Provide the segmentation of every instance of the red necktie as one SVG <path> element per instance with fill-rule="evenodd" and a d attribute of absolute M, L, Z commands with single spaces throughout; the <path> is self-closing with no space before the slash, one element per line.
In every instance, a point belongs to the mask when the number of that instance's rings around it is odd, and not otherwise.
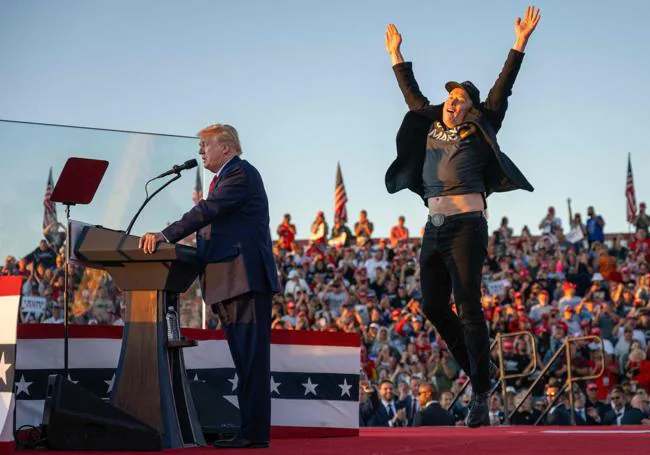
<path fill-rule="evenodd" d="M 212 180 L 209 187 L 209 192 L 211 192 L 214 188 L 216 183 L 217 177 L 216 173 Z"/>

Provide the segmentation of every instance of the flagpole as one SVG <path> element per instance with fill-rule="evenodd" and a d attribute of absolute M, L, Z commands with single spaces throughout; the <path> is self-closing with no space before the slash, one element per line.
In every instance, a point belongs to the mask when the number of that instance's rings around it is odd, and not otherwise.
<path fill-rule="evenodd" d="M 631 161 L 631 154 L 632 153 L 628 152 L 628 159 L 626 181 L 625 192 L 626 202 L 628 230 L 628 239 L 631 234 L 632 230 L 632 225 L 635 220 L 636 216 L 636 198 L 634 189 L 634 185 Z"/>

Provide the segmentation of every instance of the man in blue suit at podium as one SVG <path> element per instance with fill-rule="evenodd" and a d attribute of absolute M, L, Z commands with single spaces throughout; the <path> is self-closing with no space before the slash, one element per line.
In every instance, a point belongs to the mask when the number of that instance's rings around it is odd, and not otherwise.
<path fill-rule="evenodd" d="M 225 331 L 239 381 L 237 390 L 241 417 L 241 431 L 235 439 L 215 441 L 215 446 L 227 448 L 268 447 L 270 436 L 271 403 L 270 398 L 270 334 L 272 295 L 280 290 L 269 229 L 270 220 L 267 196 L 261 176 L 255 167 L 240 158 L 242 151 L 237 131 L 230 125 L 216 124 L 199 131 L 201 157 L 205 168 L 215 174 L 206 199 L 199 202 L 178 221 L 173 223 L 159 233 L 147 233 L 140 239 L 140 247 L 146 253 L 153 253 L 160 242 L 174 243 L 197 231 L 197 254 L 205 266 L 201 278 L 203 298 L 219 316 Z"/>

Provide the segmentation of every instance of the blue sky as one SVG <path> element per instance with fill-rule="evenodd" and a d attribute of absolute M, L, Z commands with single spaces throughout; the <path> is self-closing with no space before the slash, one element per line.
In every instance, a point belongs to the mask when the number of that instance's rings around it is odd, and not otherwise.
<path fill-rule="evenodd" d="M 7 119 L 193 136 L 203 126 L 217 122 L 231 123 L 240 131 L 245 156 L 262 171 L 269 196 L 273 231 L 284 212 L 291 212 L 302 238 L 317 211 L 323 209 L 331 222 L 336 164 L 340 160 L 349 200 L 348 211 L 355 221 L 361 208 L 367 209 L 379 235 L 385 236 L 399 214 L 404 214 L 412 232 L 419 232 L 427 212 L 418 197 L 406 191 L 390 196 L 384 187 L 384 174 L 395 155 L 395 135 L 406 109 L 384 48 L 385 24 L 395 22 L 404 37 L 403 54 L 411 62 L 423 92 L 434 102 L 444 99 L 444 81 L 472 79 L 485 97 L 514 41 L 513 24 L 528 2 L 467 0 L 461 4 L 447 1 L 207 1 L 35 1 L 3 1 L 0 6 L 0 118 Z M 650 60 L 648 56 L 650 1 L 534 1 L 542 10 L 542 20 L 529 44 L 498 141 L 536 188 L 534 193 L 519 191 L 489 197 L 491 229 L 506 214 L 517 231 L 525 224 L 536 227 L 549 205 L 554 205 L 566 223 L 566 197 L 572 197 L 574 211 L 584 212 L 591 203 L 606 218 L 608 230 L 626 231 L 624 190 L 627 155 L 631 152 L 638 200 L 650 199 L 650 185 L 644 177 L 650 167 L 644 131 L 648 128 L 650 93 L 645 86 L 650 77 Z M 22 255 L 35 243 L 42 215 L 42 195 L 49 166 L 59 172 L 68 155 L 100 157 L 112 162 L 93 207 L 73 208 L 72 217 L 123 229 L 144 196 L 142 185 L 150 177 L 197 154 L 194 139 L 179 139 L 29 126 L 0 124 L 0 253 Z M 194 175 L 188 173 L 145 212 L 133 232 L 155 229 L 190 206 Z"/>

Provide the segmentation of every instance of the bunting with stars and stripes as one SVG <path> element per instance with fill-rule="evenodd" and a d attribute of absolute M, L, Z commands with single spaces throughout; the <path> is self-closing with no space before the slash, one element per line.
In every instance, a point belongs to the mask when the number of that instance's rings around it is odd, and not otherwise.
<path fill-rule="evenodd" d="M 354 436 L 358 434 L 359 420 L 359 406 L 358 397 L 360 340 L 358 334 L 298 331 L 273 331 L 271 353 L 272 437 Z M 48 375 L 63 372 L 63 327 L 59 325 L 19 324 L 18 329 L 16 372 L 16 426 L 41 424 Z M 106 326 L 73 326 L 69 327 L 69 379 L 107 400 L 112 389 L 121 346 L 122 327 Z M 189 380 L 203 381 L 236 409 L 238 405 L 236 394 L 239 381 L 223 332 L 194 329 L 183 329 L 183 335 L 200 342 L 198 346 L 183 351 Z"/>
<path fill-rule="evenodd" d="M 17 329 L 16 324 L 18 317 L 22 284 L 22 277 L 0 277 L 0 454 L 11 453 L 14 449 L 14 409 L 15 403 L 14 388 Z"/>

